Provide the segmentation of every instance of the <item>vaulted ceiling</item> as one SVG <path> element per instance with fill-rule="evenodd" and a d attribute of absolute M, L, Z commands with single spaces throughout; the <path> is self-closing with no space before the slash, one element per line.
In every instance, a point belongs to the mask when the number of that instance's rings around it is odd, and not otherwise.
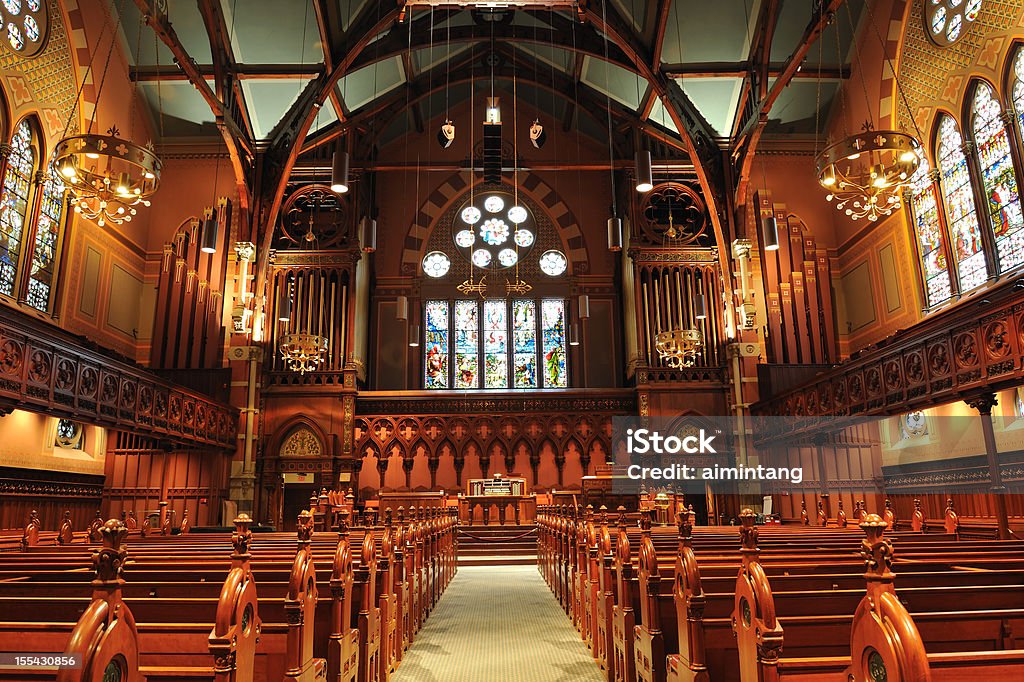
<path fill-rule="evenodd" d="M 580 23 L 572 9 L 480 10 L 412 6 L 402 24 L 395 15 L 400 3 L 383 0 L 168 0 L 167 17 L 184 49 L 215 91 L 218 67 L 213 52 L 221 50 L 226 69 L 238 80 L 235 94 L 239 128 L 255 143 L 268 138 L 311 79 L 322 77 L 383 19 L 385 30 L 361 49 L 311 126 L 307 145 L 347 129 L 341 121 L 376 119 L 375 129 L 389 138 L 444 112 L 442 101 L 469 97 L 469 80 L 489 79 L 494 58 L 498 89 L 510 89 L 514 70 L 523 101 L 534 102 L 557 122 L 589 111 L 595 120 L 578 122 L 582 129 L 603 120 L 606 98 L 618 120 L 647 124 L 668 136 L 681 136 L 650 76 L 679 85 L 679 94 L 717 144 L 724 147 L 742 131 L 764 77 L 770 89 L 816 19 L 810 0 L 610 0 L 605 8 L 596 0 L 586 4 L 593 17 Z M 154 112 L 162 107 L 165 138 L 185 138 L 216 133 L 213 109 L 175 63 L 175 55 L 143 25 L 139 7 L 147 4 L 111 0 L 111 8 L 122 7 L 121 33 L 137 87 Z M 828 108 L 841 78 L 848 76 L 852 40 L 862 16 L 863 0 L 852 0 L 841 7 L 768 112 L 764 134 L 806 134 L 814 132 L 816 110 Z M 624 50 L 595 26 L 604 19 L 629 44 Z"/>

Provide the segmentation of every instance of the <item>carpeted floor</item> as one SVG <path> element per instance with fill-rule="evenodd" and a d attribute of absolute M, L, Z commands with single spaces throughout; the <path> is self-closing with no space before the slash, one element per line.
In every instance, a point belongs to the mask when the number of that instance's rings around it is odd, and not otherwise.
<path fill-rule="evenodd" d="M 604 676 L 577 632 L 534 566 L 461 567 L 405 656 L 392 680 L 397 682 L 603 682 Z"/>

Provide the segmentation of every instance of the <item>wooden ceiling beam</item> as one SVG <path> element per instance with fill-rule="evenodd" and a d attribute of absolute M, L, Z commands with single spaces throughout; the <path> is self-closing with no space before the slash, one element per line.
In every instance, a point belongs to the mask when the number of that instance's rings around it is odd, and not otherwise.
<path fill-rule="evenodd" d="M 250 212 L 253 201 L 249 180 L 255 157 L 255 146 L 248 132 L 235 118 L 236 112 L 218 97 L 198 68 L 195 61 L 184 47 L 169 21 L 165 11 L 160 11 L 161 4 L 147 0 L 135 0 L 137 7 L 158 38 L 168 47 L 181 69 L 210 107 L 227 148 L 235 176 L 243 218 Z"/>
<path fill-rule="evenodd" d="M 237 80 L 258 79 L 308 79 L 323 75 L 325 71 L 323 64 L 235 64 L 233 68 L 234 76 Z M 168 81 L 179 81 L 188 80 L 188 75 L 176 64 L 132 67 L 129 74 L 130 79 L 137 82 Z M 216 77 L 214 64 L 195 64 L 196 71 L 205 78 L 212 79 Z"/>
<path fill-rule="evenodd" d="M 752 67 L 749 61 L 741 62 L 699 62 L 680 64 L 664 64 L 661 70 L 664 75 L 671 78 L 726 77 L 743 78 L 748 76 Z M 800 70 L 791 77 L 795 80 L 800 79 L 842 80 L 850 78 L 849 67 L 841 67 L 831 66 L 822 68 L 819 76 L 819 69 Z M 769 79 L 782 75 L 785 68 L 785 63 L 778 62 L 769 65 L 768 73 Z"/>
<path fill-rule="evenodd" d="M 655 24 L 655 28 L 652 45 L 653 46 L 651 64 L 652 70 L 657 71 L 661 69 L 661 64 L 663 53 L 668 20 L 671 14 L 672 0 L 661 0 L 657 3 L 658 7 Z"/>
<path fill-rule="evenodd" d="M 732 143 L 731 152 L 736 179 L 734 200 L 737 206 L 745 203 L 751 163 L 761 136 L 768 121 L 768 114 L 777 99 L 799 71 L 812 45 L 818 40 L 825 28 L 834 18 L 835 13 L 845 0 L 824 0 L 817 8 L 796 47 L 772 85 L 754 106 L 740 128 Z"/>

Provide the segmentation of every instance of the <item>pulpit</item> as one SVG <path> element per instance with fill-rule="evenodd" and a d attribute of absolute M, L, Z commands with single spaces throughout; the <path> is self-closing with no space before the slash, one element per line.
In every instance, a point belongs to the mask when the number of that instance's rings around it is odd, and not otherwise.
<path fill-rule="evenodd" d="M 519 525 L 523 517 L 529 510 L 525 508 L 534 497 L 527 494 L 526 479 L 517 477 L 507 477 L 497 473 L 494 477 L 486 479 L 471 479 L 468 483 L 468 494 L 462 499 L 463 517 L 468 525 L 472 525 L 475 508 L 481 508 L 483 525 L 489 525 L 492 511 L 496 509 L 500 526 L 506 524 L 507 508 L 511 507 L 515 524 Z"/>

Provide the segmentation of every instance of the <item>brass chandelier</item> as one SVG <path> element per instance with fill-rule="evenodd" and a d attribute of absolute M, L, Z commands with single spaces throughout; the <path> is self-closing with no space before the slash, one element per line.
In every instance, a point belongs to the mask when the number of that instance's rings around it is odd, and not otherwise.
<path fill-rule="evenodd" d="M 279 348 L 282 359 L 291 371 L 295 371 L 302 375 L 308 372 L 315 371 L 324 360 L 324 355 L 327 351 L 328 341 L 327 337 L 316 334 L 300 332 L 283 335 L 279 341 Z"/>
<path fill-rule="evenodd" d="M 828 192 L 825 198 L 853 220 L 866 219 L 873 222 L 901 207 L 900 191 L 908 184 L 920 165 L 923 154 L 919 141 L 911 135 L 891 130 L 877 131 L 869 130 L 846 138 L 825 148 L 816 157 L 818 182 Z"/>
<path fill-rule="evenodd" d="M 150 206 L 150 197 L 158 190 L 162 163 L 150 146 L 141 146 L 118 137 L 118 130 L 112 127 L 106 135 L 89 133 L 67 137 L 59 141 L 54 152 L 54 164 L 73 196 L 74 211 L 104 227 L 105 223 L 120 224 L 131 221 L 136 212 L 136 205 Z"/>
<path fill-rule="evenodd" d="M 658 333 L 656 337 L 656 348 L 662 361 L 671 368 L 692 367 L 698 355 L 703 351 L 704 343 L 702 336 L 699 330 L 695 328 L 675 329 Z"/>
<path fill-rule="evenodd" d="M 103 134 L 93 132 L 100 109 L 100 104 L 120 23 L 120 14 L 112 25 L 105 23 L 96 43 L 98 47 L 109 26 L 111 30 L 110 42 L 90 121 L 83 134 L 69 135 L 74 114 L 81 101 L 87 77 L 83 79 L 74 106 L 68 117 L 62 137 L 55 146 L 52 157 L 52 165 L 62 177 L 71 197 L 74 212 L 100 225 L 129 223 L 137 212 L 136 205 L 150 206 L 150 199 L 159 187 L 162 163 L 150 142 L 143 146 L 122 138 L 117 127 L 113 125 Z M 134 131 L 136 93 L 132 98 L 129 111 L 130 137 Z M 151 17 L 141 16 L 135 55 L 136 64 L 141 45 L 142 27 Z M 158 117 L 162 137 L 162 101 L 158 84 Z M 87 70 L 94 70 L 91 62 Z"/>

